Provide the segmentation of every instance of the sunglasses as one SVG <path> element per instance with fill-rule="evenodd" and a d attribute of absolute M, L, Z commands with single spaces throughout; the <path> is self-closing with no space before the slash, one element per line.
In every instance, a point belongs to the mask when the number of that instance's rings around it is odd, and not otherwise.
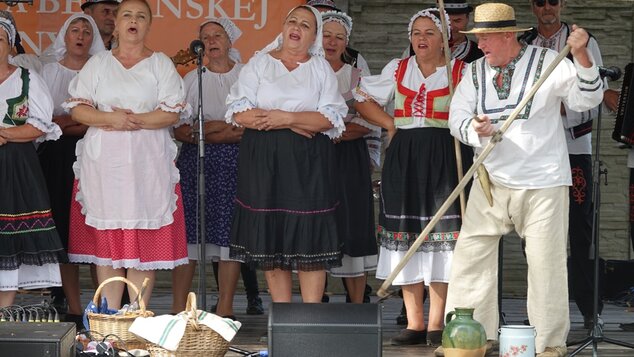
<path fill-rule="evenodd" d="M 538 7 L 544 7 L 547 1 L 550 6 L 555 6 L 559 5 L 560 1 L 561 0 L 533 0 L 533 3 Z"/>

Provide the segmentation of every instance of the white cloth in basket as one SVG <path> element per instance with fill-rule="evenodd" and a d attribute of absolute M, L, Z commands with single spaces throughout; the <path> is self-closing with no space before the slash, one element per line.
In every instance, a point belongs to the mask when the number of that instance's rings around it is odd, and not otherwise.
<path fill-rule="evenodd" d="M 233 320 L 229 318 L 223 318 L 217 315 L 201 310 L 197 310 L 198 322 L 210 328 L 216 332 L 226 340 L 226 341 L 231 342 L 241 327 L 241 323 L 239 321 Z"/>
<path fill-rule="evenodd" d="M 189 313 L 183 312 L 177 315 L 164 315 L 153 317 L 137 317 L 129 329 L 130 332 L 146 340 L 156 344 L 169 351 L 176 351 L 185 332 Z M 226 340 L 230 342 L 235 336 L 241 326 L 240 322 L 218 316 L 202 310 L 197 310 L 197 315 L 198 323 L 207 326 L 216 332 Z"/>
<path fill-rule="evenodd" d="M 162 315 L 154 317 L 139 317 L 135 319 L 128 331 L 146 340 L 156 344 L 170 351 L 176 351 L 185 331 L 187 323 L 187 316 L 183 314 L 175 315 Z"/>

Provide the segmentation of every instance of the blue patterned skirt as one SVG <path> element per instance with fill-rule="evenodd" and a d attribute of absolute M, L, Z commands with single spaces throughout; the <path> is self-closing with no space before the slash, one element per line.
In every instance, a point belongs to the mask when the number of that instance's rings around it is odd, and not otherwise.
<path fill-rule="evenodd" d="M 232 220 L 237 181 L 237 167 L 239 144 L 205 144 L 204 170 L 205 174 L 205 223 L 206 233 L 205 242 L 215 244 L 222 247 L 229 247 L 229 236 Z M 187 244 L 198 244 L 198 232 L 197 225 L 199 212 L 198 207 L 198 193 L 197 189 L 198 173 L 198 145 L 183 143 L 177 162 L 177 166 L 180 171 L 180 181 L 182 193 L 186 226 Z"/>

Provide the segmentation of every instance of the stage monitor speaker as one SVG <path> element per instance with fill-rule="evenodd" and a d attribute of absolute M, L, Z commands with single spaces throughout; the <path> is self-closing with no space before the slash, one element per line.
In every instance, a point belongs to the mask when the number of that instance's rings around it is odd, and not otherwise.
<path fill-rule="evenodd" d="M 42 323 L 20 322 L 0 322 L 0 356 L 59 357 L 75 357 L 75 341 L 76 327 L 74 323 Z"/>
<path fill-rule="evenodd" d="M 604 287 L 605 285 L 604 297 L 608 299 L 613 299 L 625 295 L 632 288 L 634 288 L 634 260 L 607 260 L 605 264 L 605 280 Z"/>
<path fill-rule="evenodd" d="M 320 304 L 306 303 L 271 303 L 269 310 L 268 333 L 268 344 L 269 354 L 274 357 L 327 357 L 375 356 L 380 357 L 382 353 L 382 334 L 381 307 L 377 304 L 355 304 L 333 303 Z"/>

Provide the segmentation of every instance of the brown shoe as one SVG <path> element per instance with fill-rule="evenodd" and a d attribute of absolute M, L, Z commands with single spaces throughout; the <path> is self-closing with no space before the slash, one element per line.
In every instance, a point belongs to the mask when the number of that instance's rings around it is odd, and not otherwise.
<path fill-rule="evenodd" d="M 564 346 L 559 346 L 555 347 L 546 347 L 546 348 L 543 353 L 539 353 L 535 356 L 537 357 L 563 357 L 567 356 L 567 348 Z"/>

